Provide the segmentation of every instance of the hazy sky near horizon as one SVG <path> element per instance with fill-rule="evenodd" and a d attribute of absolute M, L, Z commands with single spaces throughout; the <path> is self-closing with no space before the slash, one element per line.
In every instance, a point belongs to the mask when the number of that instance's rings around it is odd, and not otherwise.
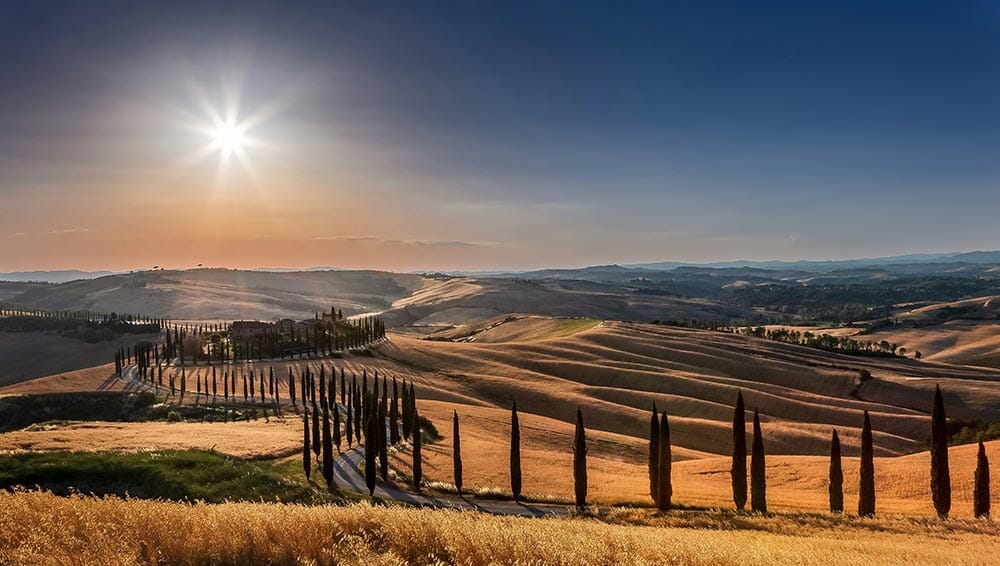
<path fill-rule="evenodd" d="M 0 20 L 0 271 L 47 269 L 124 269 L 160 266 L 299 267 L 322 265 L 400 270 L 529 268 L 668 260 L 817 259 L 1000 248 L 1000 4 L 995 2 L 837 1 L 701 2 L 277 2 L 271 3 L 5 2 Z M 244 160 L 213 147 L 213 115 L 242 127 Z"/>

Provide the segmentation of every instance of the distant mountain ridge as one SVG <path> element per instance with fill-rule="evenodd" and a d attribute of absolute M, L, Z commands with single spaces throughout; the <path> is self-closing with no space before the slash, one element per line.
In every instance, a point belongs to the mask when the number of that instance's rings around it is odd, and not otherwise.
<path fill-rule="evenodd" d="M 22 271 L 16 272 L 0 273 L 0 281 L 17 282 L 37 282 L 60 283 L 84 279 L 93 279 L 117 273 L 110 271 L 92 271 L 70 270 L 57 270 L 53 271 Z"/>
<path fill-rule="evenodd" d="M 676 262 L 671 261 L 633 264 L 626 264 L 621 267 L 636 269 L 659 270 L 670 270 L 681 267 L 723 268 L 746 267 L 777 270 L 829 271 L 906 264 L 947 263 L 1000 264 L 1000 251 L 972 251 L 966 252 L 911 254 L 893 256 L 839 260 L 800 260 L 796 261 L 774 260 L 753 261 L 749 260 L 741 260 L 722 262 L 696 263 Z"/>

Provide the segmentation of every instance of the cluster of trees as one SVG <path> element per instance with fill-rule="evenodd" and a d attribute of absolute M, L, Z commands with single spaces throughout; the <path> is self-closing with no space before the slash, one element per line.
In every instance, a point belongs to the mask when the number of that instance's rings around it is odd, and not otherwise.
<path fill-rule="evenodd" d="M 863 354 L 887 356 L 902 356 L 906 355 L 906 349 L 901 347 L 897 344 L 886 341 L 859 341 L 847 336 L 836 336 L 824 333 L 802 332 L 793 329 L 785 328 L 767 329 L 761 326 L 755 327 L 746 326 L 741 328 L 734 328 L 730 331 L 738 334 L 811 347 L 831 351 L 850 354 Z M 922 355 L 916 351 L 915 356 L 919 359 Z"/>
<path fill-rule="evenodd" d="M 388 480 L 388 447 L 413 437 L 413 486 L 419 491 L 421 483 L 419 417 L 416 410 L 415 391 L 412 382 L 402 381 L 402 395 L 397 378 L 392 378 L 391 393 L 388 379 L 383 375 L 381 381 L 376 370 L 370 386 L 367 371 L 363 370 L 360 382 L 354 374 L 348 385 L 343 368 L 340 374 L 340 403 L 337 402 L 336 372 L 332 370 L 329 380 L 322 368 L 319 375 L 304 373 L 300 383 L 303 408 L 303 467 L 307 478 L 311 478 L 314 461 L 321 470 L 323 478 L 331 489 L 335 486 L 333 445 L 340 453 L 345 440 L 348 448 L 356 443 L 365 447 L 365 479 L 370 495 L 374 495 L 377 477 Z"/>
<path fill-rule="evenodd" d="M 352 320 L 337 320 L 328 328 L 319 321 L 303 324 L 294 324 L 286 328 L 261 322 L 261 328 L 249 335 L 235 335 L 231 325 L 214 324 L 190 326 L 186 325 L 168 328 L 163 346 L 164 357 L 168 359 L 178 358 L 182 364 L 189 360 L 196 366 L 200 361 L 210 364 L 237 361 L 315 357 L 334 354 L 339 351 L 361 348 L 385 338 L 384 320 L 376 316 L 367 316 Z"/>
<path fill-rule="evenodd" d="M 331 355 L 341 350 L 360 348 L 385 338 L 385 327 L 381 317 L 371 316 L 349 321 L 337 321 L 329 330 L 317 322 L 299 329 L 294 326 L 286 333 L 280 333 L 276 326 L 254 336 L 237 338 L 231 336 L 231 327 L 226 324 L 181 325 L 160 321 L 150 324 L 149 331 L 158 332 L 165 327 L 163 343 L 143 346 L 144 365 L 139 368 L 145 379 L 147 367 L 156 367 L 162 375 L 162 365 L 176 359 L 183 366 L 189 359 L 194 366 L 201 362 L 208 364 L 269 359 L 290 359 Z M 116 372 L 120 374 L 123 368 L 131 363 L 133 352 L 121 349 L 115 354 Z M 128 328 L 135 333 L 145 326 L 128 322 Z M 0 318 L 0 324 L 9 320 Z"/>
<path fill-rule="evenodd" d="M 116 313 L 106 314 L 99 314 L 86 311 L 57 311 L 0 309 L 0 331 L 17 332 L 30 332 L 41 331 L 58 333 L 59 335 L 92 343 L 109 341 L 124 334 L 158 333 L 164 324 L 162 320 L 130 315 L 121 318 Z"/>

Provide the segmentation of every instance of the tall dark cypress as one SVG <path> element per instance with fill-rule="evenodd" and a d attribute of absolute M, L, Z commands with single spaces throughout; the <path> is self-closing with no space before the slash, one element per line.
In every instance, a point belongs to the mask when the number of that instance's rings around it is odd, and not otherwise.
<path fill-rule="evenodd" d="M 386 425 L 387 415 L 387 401 L 384 395 L 381 399 L 377 401 L 378 406 L 375 417 L 375 421 L 373 428 L 376 435 L 378 449 L 379 471 L 380 476 L 384 481 L 388 481 L 388 454 L 387 450 L 388 446 Z"/>
<path fill-rule="evenodd" d="M 459 421 L 456 409 L 453 416 L 453 464 L 454 484 L 459 495 L 462 494 L 462 470 L 461 447 Z"/>
<path fill-rule="evenodd" d="M 341 404 L 347 407 L 347 395 L 345 375 L 345 370 L 342 366 L 340 374 L 340 384 Z"/>
<path fill-rule="evenodd" d="M 336 404 L 336 368 L 331 368 L 331 375 L 329 383 L 327 390 L 328 390 L 328 406 L 332 409 Z"/>
<path fill-rule="evenodd" d="M 373 401 L 371 393 L 366 389 L 361 393 L 364 397 L 363 408 L 365 432 L 365 474 L 366 484 L 369 489 L 371 497 L 373 496 L 376 482 L 378 446 L 375 430 L 375 413 L 372 408 Z"/>
<path fill-rule="evenodd" d="M 977 463 L 974 478 L 974 493 L 973 510 L 975 518 L 989 518 L 991 509 L 990 488 L 990 476 L 989 463 L 983 441 L 981 439 L 978 444 Z"/>
<path fill-rule="evenodd" d="M 333 428 L 334 444 L 336 445 L 338 452 L 341 452 L 342 445 L 341 422 L 339 407 L 340 406 L 334 403 L 334 417 Z"/>
<path fill-rule="evenodd" d="M 412 477 L 414 487 L 418 492 L 421 491 L 422 477 L 422 462 L 421 457 L 422 437 L 419 425 L 419 416 L 414 409 L 413 420 L 418 424 L 412 431 L 413 438 L 412 451 L 413 460 L 412 467 Z"/>
<path fill-rule="evenodd" d="M 659 459 L 659 444 L 660 428 L 659 419 L 655 403 L 653 403 L 652 408 L 650 426 L 648 453 L 648 472 L 650 488 L 650 494 L 655 504 L 657 501 L 659 485 L 658 479 Z"/>
<path fill-rule="evenodd" d="M 733 495 L 733 499 L 737 509 L 742 510 L 747 502 L 747 473 L 746 462 L 747 456 L 745 410 L 742 392 L 739 392 L 734 410 L 733 425 L 733 446 L 731 476 Z"/>
<path fill-rule="evenodd" d="M 390 444 L 395 445 L 400 441 L 398 395 L 398 387 L 396 377 L 393 378 L 392 396 L 390 404 L 389 419 Z"/>
<path fill-rule="evenodd" d="M 862 517 L 874 517 L 876 508 L 873 438 L 869 414 L 867 409 L 864 413 L 864 422 L 862 431 L 861 442 L 860 477 L 858 514 Z"/>
<path fill-rule="evenodd" d="M 841 453 L 841 446 L 838 433 L 835 429 L 832 434 L 829 473 L 829 500 L 831 513 L 841 514 L 844 508 L 843 503 L 843 477 Z"/>
<path fill-rule="evenodd" d="M 312 419 L 313 451 L 316 456 L 319 457 L 321 453 L 321 438 L 319 418 L 319 410 L 314 400 L 312 403 Z"/>
<path fill-rule="evenodd" d="M 942 394 L 939 386 L 937 386 L 934 395 L 931 419 L 931 488 L 933 503 L 938 516 L 943 519 L 947 518 L 951 505 L 951 489 L 948 456 L 948 445 L 949 441 L 946 416 Z"/>
<path fill-rule="evenodd" d="M 354 409 L 354 425 L 355 439 L 357 443 L 361 444 L 362 428 L 362 393 L 355 376 L 353 385 Z"/>
<path fill-rule="evenodd" d="M 754 512 L 767 513 L 766 492 L 765 455 L 758 410 L 755 408 L 753 423 L 753 441 L 751 457 L 751 507 Z"/>
<path fill-rule="evenodd" d="M 402 430 L 404 439 L 409 440 L 411 434 L 410 425 L 411 422 L 410 417 L 409 389 L 405 380 L 404 380 L 402 385 L 401 404 Z"/>
<path fill-rule="evenodd" d="M 515 401 L 512 405 L 511 428 L 510 451 L 510 471 L 511 489 L 513 498 L 516 502 L 520 497 L 522 486 L 521 459 L 520 454 L 520 437 L 519 420 Z"/>
<path fill-rule="evenodd" d="M 411 434 L 419 432 L 418 412 L 417 414 L 415 388 L 411 379 L 409 394 L 410 412 L 411 421 L 410 426 Z"/>
<path fill-rule="evenodd" d="M 581 509 L 585 507 L 588 487 L 587 483 L 586 440 L 582 412 L 578 407 L 576 422 L 576 427 L 574 441 L 574 490 L 576 506 Z"/>
<path fill-rule="evenodd" d="M 289 394 L 293 407 L 296 403 L 296 398 L 295 381 L 292 373 L 292 369 L 289 364 L 288 371 L 288 380 Z"/>
<path fill-rule="evenodd" d="M 352 407 L 353 403 L 346 404 L 345 427 L 345 431 L 346 441 L 349 448 L 353 444 L 353 428 Z"/>
<path fill-rule="evenodd" d="M 663 412 L 661 417 L 657 445 L 658 449 L 657 468 L 657 491 L 655 500 L 659 511 L 664 512 L 671 509 L 672 489 L 672 460 L 670 431 L 667 413 Z"/>
<path fill-rule="evenodd" d="M 304 404 L 305 411 L 303 414 L 303 432 L 304 436 L 303 449 L 303 466 L 307 480 L 310 479 L 311 471 L 311 456 L 310 433 L 310 427 L 308 409 Z"/>
<path fill-rule="evenodd" d="M 319 382 L 319 399 L 320 405 L 322 409 L 327 410 L 328 408 L 327 398 L 326 391 L 326 381 L 325 368 L 321 363 L 320 367 L 320 371 L 318 380 Z"/>
<path fill-rule="evenodd" d="M 322 464 L 323 475 L 328 487 L 332 489 L 334 485 L 333 469 L 334 471 L 333 460 L 332 438 L 330 416 L 328 408 L 323 408 L 322 439 L 322 455 L 323 459 Z"/>

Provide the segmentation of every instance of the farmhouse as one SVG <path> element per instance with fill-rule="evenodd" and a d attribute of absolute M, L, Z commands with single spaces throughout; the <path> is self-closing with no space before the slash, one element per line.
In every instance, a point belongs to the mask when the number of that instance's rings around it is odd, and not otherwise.
<path fill-rule="evenodd" d="M 270 330 L 275 326 L 271 323 L 258 321 L 234 321 L 231 326 L 230 339 L 242 339 L 265 335 Z"/>

